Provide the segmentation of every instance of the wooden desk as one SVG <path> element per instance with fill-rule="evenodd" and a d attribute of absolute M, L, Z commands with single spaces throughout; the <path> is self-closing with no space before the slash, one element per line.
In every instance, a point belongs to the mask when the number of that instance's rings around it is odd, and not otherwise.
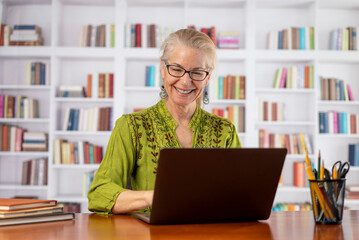
<path fill-rule="evenodd" d="M 121 240 L 152 239 L 184 239 L 188 240 L 195 239 L 249 239 L 253 240 L 258 239 L 298 239 L 302 240 L 313 239 L 337 240 L 344 239 L 359 239 L 359 211 L 345 211 L 343 222 L 341 225 L 316 225 L 313 220 L 312 212 L 273 212 L 269 220 L 261 222 L 237 223 L 203 224 L 179 225 L 152 226 L 144 223 L 131 216 L 126 215 L 106 216 L 91 214 L 76 214 L 76 221 L 64 221 L 13 226 L 0 227 L 0 240 L 34 239 L 39 240 L 66 239 L 72 240 L 75 239 L 116 239 Z"/>

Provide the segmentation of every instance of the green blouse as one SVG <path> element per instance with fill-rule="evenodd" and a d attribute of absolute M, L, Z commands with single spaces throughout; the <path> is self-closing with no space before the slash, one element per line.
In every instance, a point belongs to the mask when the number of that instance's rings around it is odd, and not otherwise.
<path fill-rule="evenodd" d="M 177 123 L 172 117 L 168 111 L 163 99 L 155 105 L 142 111 L 124 115 L 117 120 L 109 141 L 105 155 L 96 174 L 88 194 L 89 206 L 89 210 L 104 213 L 111 213 L 111 210 L 118 196 L 122 191 L 126 190 L 128 177 L 131 179 L 132 190 L 153 190 L 155 181 L 157 164 L 159 157 L 159 150 L 162 148 L 182 148 L 175 133 Z M 229 148 L 242 147 L 234 126 L 230 120 L 216 116 L 205 111 L 198 106 L 197 107 L 191 121 L 189 127 L 193 132 L 192 148 Z"/>

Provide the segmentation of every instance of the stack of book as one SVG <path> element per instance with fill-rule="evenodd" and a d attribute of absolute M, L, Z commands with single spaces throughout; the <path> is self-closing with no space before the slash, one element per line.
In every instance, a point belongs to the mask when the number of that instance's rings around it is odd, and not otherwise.
<path fill-rule="evenodd" d="M 349 144 L 348 149 L 349 147 L 348 155 L 348 159 L 351 166 L 359 166 L 359 144 Z"/>
<path fill-rule="evenodd" d="M 28 85 L 50 85 L 50 65 L 49 63 L 37 62 L 27 62 L 26 65 L 26 69 L 25 84 Z"/>
<path fill-rule="evenodd" d="M 306 154 L 304 153 L 312 154 L 313 150 L 311 144 L 308 134 L 299 133 L 297 134 L 283 134 L 271 133 L 265 129 L 259 129 L 259 148 L 287 148 L 287 153 L 290 154 Z"/>
<path fill-rule="evenodd" d="M 359 134 L 358 125 L 359 127 L 359 114 L 351 114 L 347 112 L 328 111 L 330 112 L 319 112 L 319 133 L 342 134 Z"/>
<path fill-rule="evenodd" d="M 103 150 L 102 146 L 91 144 L 87 142 L 80 141 L 76 142 L 69 142 L 63 139 L 54 139 L 54 164 L 100 164 L 102 160 L 103 156 Z"/>
<path fill-rule="evenodd" d="M 43 39 L 41 35 L 41 29 L 39 26 L 35 25 L 15 25 L 13 28 L 12 34 L 10 36 L 10 45 L 29 46 L 36 46 L 43 45 Z"/>
<path fill-rule="evenodd" d="M 330 44 L 329 49 L 332 50 L 340 50 L 344 51 L 349 50 L 358 50 L 359 39 L 357 35 L 359 31 L 359 27 L 348 27 L 346 28 L 339 28 L 335 29 L 330 32 Z"/>
<path fill-rule="evenodd" d="M 228 75 L 226 76 L 219 76 L 218 78 L 214 78 L 210 85 L 210 89 L 211 99 L 216 100 L 229 99 L 233 99 L 242 100 L 246 98 L 246 91 L 245 76 L 240 76 Z"/>
<path fill-rule="evenodd" d="M 150 65 L 146 66 L 145 81 L 145 86 L 148 87 L 159 87 L 160 85 L 160 75 L 161 75 L 160 71 L 160 67 L 157 63 L 156 65 Z"/>
<path fill-rule="evenodd" d="M 359 185 L 350 185 L 346 186 L 346 198 L 349 199 L 359 199 Z"/>
<path fill-rule="evenodd" d="M 87 77 L 87 82 L 86 97 L 89 98 L 113 98 L 114 80 L 114 74 L 112 73 L 100 73 L 96 74 L 88 74 Z M 97 74 L 97 78 L 95 77 Z"/>
<path fill-rule="evenodd" d="M 309 185 L 308 176 L 306 172 L 306 168 L 304 160 L 299 162 L 293 162 L 293 186 L 301 188 L 310 186 Z"/>
<path fill-rule="evenodd" d="M 44 222 L 58 221 L 65 220 L 74 220 L 74 213 L 64 212 L 62 207 L 57 206 L 57 200 L 48 200 L 26 199 L 16 199 L 0 198 L 0 226 L 13 225 L 26 224 Z"/>
<path fill-rule="evenodd" d="M 24 132 L 23 136 L 23 140 L 22 147 L 23 151 L 47 151 L 48 149 L 48 137 L 47 133 L 37 132 Z"/>
<path fill-rule="evenodd" d="M 213 108 L 212 110 L 212 114 L 222 117 L 230 119 L 233 123 L 234 124 L 237 131 L 238 132 L 244 132 L 245 130 L 245 106 L 235 105 L 233 106 L 228 106 L 227 109 L 223 109 Z"/>
<path fill-rule="evenodd" d="M 125 47 L 128 48 L 134 47 L 139 48 L 153 48 L 160 47 L 161 43 L 173 32 L 174 32 L 173 28 L 165 26 L 165 27 L 154 24 L 147 25 L 140 23 L 134 24 L 125 24 Z"/>
<path fill-rule="evenodd" d="M 350 85 L 345 82 L 347 81 L 334 78 L 328 78 L 320 77 L 320 85 L 321 83 L 320 90 L 321 100 L 342 101 L 354 101 L 353 93 L 352 93 Z"/>
<path fill-rule="evenodd" d="M 92 171 L 84 173 L 83 176 L 83 191 L 82 196 L 85 198 L 87 198 L 87 194 L 90 188 L 94 178 L 96 171 L 97 170 L 92 170 Z"/>
<path fill-rule="evenodd" d="M 314 66 L 304 65 L 300 64 L 302 65 L 292 66 L 287 68 L 285 67 L 277 69 L 273 85 L 273 88 L 289 88 L 293 89 L 302 88 L 314 88 Z"/>
<path fill-rule="evenodd" d="M 259 104 L 258 111 L 259 109 L 258 115 L 258 120 L 261 121 L 281 121 L 285 120 L 284 112 L 284 108 L 285 104 L 282 102 L 274 102 L 264 101 L 261 99 L 259 99 Z"/>
<path fill-rule="evenodd" d="M 23 133 L 28 130 L 23 128 L 15 126 L 0 123 L 0 150 L 2 151 L 19 152 L 23 150 L 22 148 L 23 140 Z"/>
<path fill-rule="evenodd" d="M 76 85 L 61 85 L 60 87 L 59 85 L 57 96 L 60 97 L 67 97 L 78 98 L 78 97 L 82 98 L 86 97 L 86 94 L 84 86 Z"/>
<path fill-rule="evenodd" d="M 289 49 L 308 50 L 314 50 L 314 27 L 292 27 L 279 31 L 272 31 L 268 33 L 267 38 L 267 49 L 273 50 L 282 49 L 286 49 L 291 50 Z"/>
<path fill-rule="evenodd" d="M 0 46 L 9 46 L 10 44 L 10 35 L 11 35 L 13 30 L 12 27 L 3 23 L 2 22 L 0 29 Z"/>
<path fill-rule="evenodd" d="M 38 110 L 38 101 L 35 99 L 25 97 L 27 96 L 16 95 L 18 96 L 4 95 L 0 94 L 0 118 L 37 118 L 39 117 Z"/>
<path fill-rule="evenodd" d="M 33 159 L 26 161 L 25 160 L 22 164 L 22 185 L 39 185 L 43 186 L 47 185 L 47 177 L 48 159 L 46 158 L 41 158 L 39 159 Z"/>
<path fill-rule="evenodd" d="M 84 109 L 82 108 L 80 109 L 66 108 L 65 113 L 62 130 L 67 131 L 107 131 L 111 130 L 111 107 L 105 107 L 103 108 L 97 108 Z"/>
<path fill-rule="evenodd" d="M 82 47 L 114 47 L 115 43 L 115 25 L 113 24 L 104 24 L 96 26 L 93 26 L 89 24 L 90 25 L 86 25 L 80 26 L 79 39 L 79 46 Z"/>
<path fill-rule="evenodd" d="M 239 32 L 233 31 L 231 32 L 219 32 L 218 37 L 217 43 L 217 47 L 220 49 L 239 49 Z"/>

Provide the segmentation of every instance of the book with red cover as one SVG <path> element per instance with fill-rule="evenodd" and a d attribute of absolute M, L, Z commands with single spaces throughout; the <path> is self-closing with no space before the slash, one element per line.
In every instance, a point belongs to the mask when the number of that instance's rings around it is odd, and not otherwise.
<path fill-rule="evenodd" d="M 92 74 L 88 74 L 87 77 L 87 87 L 86 96 L 87 98 L 91 98 L 92 86 Z"/>
<path fill-rule="evenodd" d="M 24 209 L 37 208 L 54 206 L 58 205 L 56 200 L 48 200 L 28 199 L 24 199 L 0 198 L 0 210 L 6 211 L 19 210 Z"/>
<path fill-rule="evenodd" d="M 113 98 L 113 87 L 114 75 L 115 74 L 111 73 L 109 75 L 109 98 Z"/>
<path fill-rule="evenodd" d="M 135 39 L 135 47 L 141 47 L 141 32 L 142 24 L 136 24 L 135 27 L 136 27 L 135 34 L 136 38 Z"/>

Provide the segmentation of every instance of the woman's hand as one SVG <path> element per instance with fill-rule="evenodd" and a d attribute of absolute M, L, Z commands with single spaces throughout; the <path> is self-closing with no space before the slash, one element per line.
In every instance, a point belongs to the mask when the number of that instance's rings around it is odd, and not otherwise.
<path fill-rule="evenodd" d="M 118 195 L 116 202 L 112 208 L 112 212 L 117 214 L 124 213 L 128 213 L 130 212 L 139 210 L 152 206 L 153 195 L 154 191 L 153 190 L 145 191 L 138 191 L 126 190 Z"/>

